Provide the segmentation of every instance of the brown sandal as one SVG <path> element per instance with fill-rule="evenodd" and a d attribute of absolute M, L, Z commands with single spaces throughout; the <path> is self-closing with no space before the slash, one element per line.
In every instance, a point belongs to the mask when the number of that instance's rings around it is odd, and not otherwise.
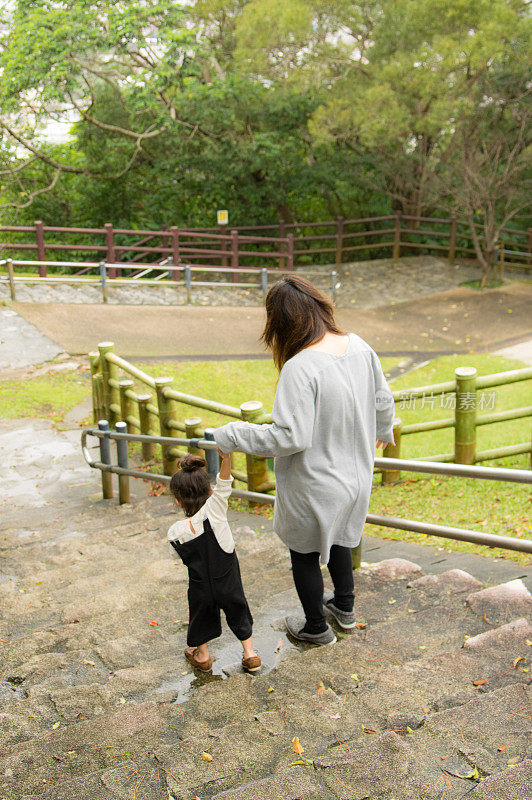
<path fill-rule="evenodd" d="M 211 657 L 206 661 L 201 662 L 196 660 L 196 655 L 198 652 L 199 648 L 194 648 L 191 652 L 185 649 L 184 653 L 186 658 L 193 666 L 201 671 L 206 672 L 210 671 L 212 668 L 212 659 Z"/>
<path fill-rule="evenodd" d="M 257 655 L 246 658 L 242 658 L 242 666 L 245 671 L 251 672 L 255 672 L 259 670 L 261 666 L 261 660 L 260 656 Z"/>

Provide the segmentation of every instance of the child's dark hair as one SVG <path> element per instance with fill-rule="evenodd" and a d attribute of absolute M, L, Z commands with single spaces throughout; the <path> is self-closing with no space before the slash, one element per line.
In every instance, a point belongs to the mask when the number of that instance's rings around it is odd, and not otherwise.
<path fill-rule="evenodd" d="M 181 504 L 187 517 L 193 516 L 205 503 L 211 493 L 211 488 L 209 478 L 205 469 L 207 465 L 205 459 L 197 455 L 189 454 L 180 459 L 178 471 L 171 477 L 170 488 L 174 496 Z"/>

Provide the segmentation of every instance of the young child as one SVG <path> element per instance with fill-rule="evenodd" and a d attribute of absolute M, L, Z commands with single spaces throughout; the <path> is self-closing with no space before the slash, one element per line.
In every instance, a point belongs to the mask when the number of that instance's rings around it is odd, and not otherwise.
<path fill-rule="evenodd" d="M 261 659 L 252 648 L 252 617 L 244 593 L 233 537 L 227 519 L 228 501 L 232 485 L 230 454 L 221 454 L 222 461 L 215 488 L 211 488 L 204 458 L 190 454 L 181 459 L 180 468 L 172 477 L 170 488 L 179 506 L 183 508 L 186 518 L 173 524 L 168 531 L 168 539 L 188 569 L 189 577 L 188 601 L 189 605 L 189 622 L 185 657 L 195 667 L 207 673 L 213 666 L 207 643 L 221 635 L 220 609 L 224 611 L 229 627 L 243 646 L 242 666 L 246 671 L 255 672 L 260 669 Z"/>

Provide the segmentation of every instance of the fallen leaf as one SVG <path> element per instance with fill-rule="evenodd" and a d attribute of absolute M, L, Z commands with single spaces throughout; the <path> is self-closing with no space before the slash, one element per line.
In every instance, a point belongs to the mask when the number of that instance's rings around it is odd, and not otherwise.
<path fill-rule="evenodd" d="M 506 750 L 506 745 L 503 745 L 498 748 L 497 749 L 498 752 L 504 752 L 502 751 Z"/>
<path fill-rule="evenodd" d="M 355 626 L 357 629 L 361 630 L 367 627 L 367 622 L 357 622 Z"/>
<path fill-rule="evenodd" d="M 516 669 L 517 665 L 520 661 L 525 660 L 525 658 L 521 656 L 521 657 L 516 658 L 513 663 L 513 669 Z"/>
<path fill-rule="evenodd" d="M 154 621 L 150 621 L 148 624 L 152 626 L 158 626 L 158 623 Z"/>
<path fill-rule="evenodd" d="M 280 652 L 281 649 L 283 645 L 283 639 L 282 637 L 279 641 L 275 650 L 276 653 Z"/>
<path fill-rule="evenodd" d="M 57 722 L 53 724 L 52 729 L 56 729 L 60 726 L 60 722 L 58 720 Z"/>
<path fill-rule="evenodd" d="M 355 680 L 358 681 L 359 679 L 358 675 L 356 673 L 352 673 L 350 677 Z"/>
<path fill-rule="evenodd" d="M 304 750 L 304 749 L 300 743 L 299 739 L 296 735 L 292 740 L 293 748 L 293 752 L 302 757 Z"/>
<path fill-rule="evenodd" d="M 484 613 L 482 618 L 485 623 L 489 625 L 493 624 L 487 619 L 486 613 Z"/>
<path fill-rule="evenodd" d="M 364 733 L 370 734 L 372 733 L 376 733 L 376 731 L 372 729 L 368 728 L 362 724 L 361 725 L 361 729 L 362 729 Z"/>
<path fill-rule="evenodd" d="M 87 659 L 83 659 L 83 663 L 91 666 L 95 666 L 95 662 L 92 661 Z"/>
<path fill-rule="evenodd" d="M 397 600 L 392 598 L 387 602 L 390 604 L 394 604 L 398 601 Z"/>
<path fill-rule="evenodd" d="M 476 680 L 472 681 L 473 685 L 478 686 L 486 684 L 488 681 L 488 679 L 484 679 L 480 680 Z"/>
<path fill-rule="evenodd" d="M 203 760 L 208 762 L 212 762 L 213 758 L 212 755 L 205 751 L 203 751 L 202 754 L 202 758 Z"/>
<path fill-rule="evenodd" d="M 520 758 L 519 756 L 511 758 L 507 761 L 507 765 L 514 765 L 519 763 L 520 762 Z"/>
<path fill-rule="evenodd" d="M 326 688 L 322 681 L 320 681 L 318 685 L 318 690 L 317 688 L 318 693 L 320 693 L 326 691 Z"/>
<path fill-rule="evenodd" d="M 269 692 L 267 693 L 271 693 L 274 692 L 274 688 L 271 686 L 269 686 L 267 691 Z"/>
<path fill-rule="evenodd" d="M 126 703 L 126 699 L 124 697 L 120 697 L 119 702 L 120 704 L 124 704 Z"/>
<path fill-rule="evenodd" d="M 77 619 L 71 619 L 73 620 L 68 620 L 68 623 L 66 624 L 72 624 L 79 623 L 79 620 Z"/>
<path fill-rule="evenodd" d="M 532 640 L 526 639 L 526 643 L 528 646 L 532 646 Z"/>
<path fill-rule="evenodd" d="M 301 765 L 306 766 L 310 766 L 314 764 L 313 760 L 302 758 L 293 762 L 291 766 Z"/>
<path fill-rule="evenodd" d="M 424 706 L 422 707 L 422 711 L 426 714 L 430 713 L 430 709 L 428 707 Z"/>

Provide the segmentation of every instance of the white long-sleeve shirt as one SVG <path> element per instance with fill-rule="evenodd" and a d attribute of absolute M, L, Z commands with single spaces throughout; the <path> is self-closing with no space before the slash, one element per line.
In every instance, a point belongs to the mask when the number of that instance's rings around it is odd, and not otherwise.
<path fill-rule="evenodd" d="M 213 492 L 202 507 L 193 516 L 177 521 L 169 528 L 167 536 L 169 541 L 177 541 L 181 543 L 185 543 L 203 534 L 203 522 L 208 519 L 219 545 L 225 552 L 230 553 L 234 551 L 235 547 L 233 536 L 227 519 L 228 501 L 232 488 L 233 478 L 223 480 L 218 473 Z"/>

